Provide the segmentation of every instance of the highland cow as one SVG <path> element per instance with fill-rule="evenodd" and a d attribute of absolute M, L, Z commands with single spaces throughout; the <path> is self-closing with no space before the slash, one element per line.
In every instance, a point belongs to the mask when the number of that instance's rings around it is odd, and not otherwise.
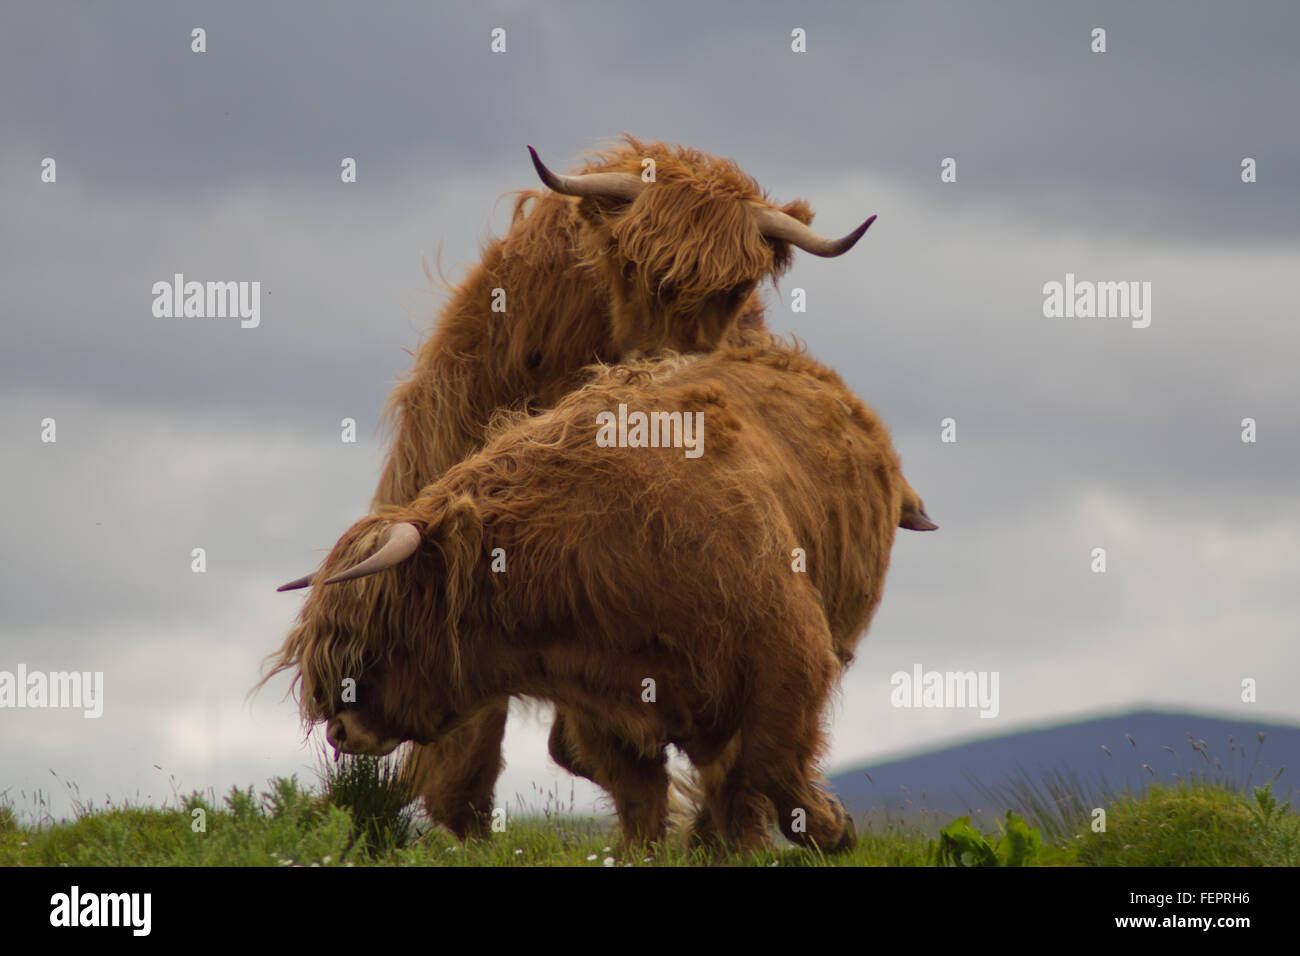
<path fill-rule="evenodd" d="M 812 210 L 801 200 L 777 207 L 734 163 L 690 149 L 626 137 L 622 145 L 597 156 L 574 176 L 555 175 L 532 153 L 538 174 L 550 190 L 520 192 L 507 236 L 488 245 L 479 264 L 453 290 L 432 336 L 420 348 L 412 371 L 390 396 L 385 415 L 395 434 L 371 508 L 411 503 L 425 486 L 481 447 L 494 416 L 503 410 L 548 408 L 579 385 L 592 362 L 616 362 L 669 349 L 685 353 L 715 350 L 742 329 L 763 328 L 763 310 L 755 290 L 763 280 L 776 278 L 790 266 L 794 247 L 822 256 L 840 256 L 862 236 L 874 216 L 842 239 L 828 240 L 811 230 Z M 494 702 L 460 731 L 413 755 L 428 814 L 462 837 L 487 832 L 487 812 L 500 768 L 506 710 Z M 562 737 L 569 723 L 560 711 L 550 749 L 563 766 L 578 773 Z M 653 163 L 653 182 L 646 182 L 648 160 Z"/>
<path fill-rule="evenodd" d="M 267 675 L 295 668 L 305 722 L 327 722 L 329 742 L 346 752 L 386 753 L 405 740 L 435 745 L 490 706 L 518 695 L 549 700 L 574 718 L 565 739 L 591 777 L 612 795 L 628 843 L 663 837 L 670 790 L 665 748 L 671 742 L 702 769 L 706 826 L 723 842 L 749 847 L 763 843 L 773 807 L 782 830 L 794 842 L 834 851 L 852 843 L 852 821 L 816 784 L 816 763 L 823 749 L 822 713 L 854 644 L 879 605 L 895 529 L 925 513 L 905 481 L 885 427 L 828 369 L 761 333 L 716 352 L 605 368 L 550 411 L 502 424 L 483 450 L 453 467 L 406 506 L 386 508 L 352 526 L 326 559 L 300 617 Z M 621 406 L 644 412 L 702 413 L 704 454 L 692 459 L 673 447 L 604 447 L 595 441 L 601 415 Z M 347 678 L 355 679 L 356 698 L 343 702 Z"/>

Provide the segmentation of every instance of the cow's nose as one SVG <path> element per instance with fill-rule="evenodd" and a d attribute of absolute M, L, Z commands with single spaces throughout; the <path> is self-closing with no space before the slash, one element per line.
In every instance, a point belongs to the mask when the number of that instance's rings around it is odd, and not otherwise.
<path fill-rule="evenodd" d="M 327 725 L 327 740 L 336 750 L 341 749 L 347 738 L 347 733 L 342 721 L 336 717 L 330 719 Z"/>

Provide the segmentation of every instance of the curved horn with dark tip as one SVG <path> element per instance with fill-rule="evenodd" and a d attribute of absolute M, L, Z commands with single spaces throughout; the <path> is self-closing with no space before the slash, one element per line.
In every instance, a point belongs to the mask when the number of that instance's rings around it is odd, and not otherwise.
<path fill-rule="evenodd" d="M 929 531 L 938 530 L 939 526 L 933 522 L 923 508 L 909 508 L 905 507 L 900 518 L 899 527 L 910 530 L 919 531 Z"/>
<path fill-rule="evenodd" d="M 358 564 L 326 580 L 326 584 L 338 583 L 373 574 L 397 565 L 414 554 L 421 544 L 421 533 L 415 525 L 408 523 L 402 523 L 392 526 L 387 541 L 378 551 Z"/>
<path fill-rule="evenodd" d="M 294 580 L 277 588 L 277 592 L 282 592 L 304 588 L 312 585 L 315 577 L 315 573 L 311 573 Z"/>
<path fill-rule="evenodd" d="M 756 210 L 756 219 L 763 236 L 788 242 L 807 252 L 822 257 L 837 257 L 851 249 L 877 218 L 874 214 L 851 233 L 839 239 L 828 239 L 820 235 L 807 225 L 779 210 L 768 208 Z"/>
<path fill-rule="evenodd" d="M 644 189 L 646 185 L 637 174 L 614 172 L 592 173 L 571 176 L 556 174 L 543 164 L 533 146 L 527 146 L 536 170 L 543 183 L 555 192 L 572 196 L 591 196 L 634 200 Z"/>

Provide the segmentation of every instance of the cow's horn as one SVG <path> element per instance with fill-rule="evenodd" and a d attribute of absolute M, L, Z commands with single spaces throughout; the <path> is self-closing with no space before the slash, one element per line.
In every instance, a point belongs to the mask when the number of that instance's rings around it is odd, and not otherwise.
<path fill-rule="evenodd" d="M 756 211 L 757 222 L 764 236 L 788 242 L 812 254 L 822 257 L 836 257 L 851 249 L 877 218 L 874 214 L 855 230 L 840 239 L 828 239 L 820 235 L 807 225 L 782 211 L 770 208 L 763 208 Z"/>
<path fill-rule="evenodd" d="M 337 583 L 373 574 L 394 566 L 409 558 L 419 548 L 421 541 L 421 533 L 415 525 L 408 523 L 402 523 L 392 526 L 387 541 L 377 552 L 353 567 L 337 574 L 327 580 L 326 584 Z"/>
<path fill-rule="evenodd" d="M 572 196 L 593 196 L 634 200 L 646 186 L 639 176 L 631 173 L 607 172 L 586 174 L 573 176 L 556 174 L 543 164 L 534 148 L 527 146 L 536 170 L 543 183 L 551 189 L 559 193 Z"/>
<path fill-rule="evenodd" d="M 277 592 L 281 592 L 304 588 L 310 586 L 313 582 L 316 575 L 314 572 L 296 579 L 277 588 Z"/>
<path fill-rule="evenodd" d="M 901 528 L 918 531 L 929 531 L 938 530 L 939 526 L 933 522 L 923 508 L 918 506 L 904 506 L 899 524 Z"/>

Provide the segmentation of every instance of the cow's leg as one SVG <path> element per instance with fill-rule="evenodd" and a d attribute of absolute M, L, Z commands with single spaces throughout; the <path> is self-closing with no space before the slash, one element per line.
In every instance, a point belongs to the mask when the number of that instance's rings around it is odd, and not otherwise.
<path fill-rule="evenodd" d="M 760 732 L 746 734 L 747 744 L 752 737 L 753 745 L 745 748 L 742 757 L 756 784 L 775 806 L 778 825 L 788 840 L 803 846 L 814 846 L 825 852 L 835 852 L 850 848 L 855 840 L 854 828 L 850 817 L 840 804 L 828 796 L 816 783 L 816 764 L 825 744 L 821 718 L 839 663 L 828 650 L 822 662 L 808 661 L 803 672 L 814 676 L 819 669 L 824 676 L 801 688 L 786 687 L 787 698 L 767 698 L 776 702 L 769 708 Z"/>
<path fill-rule="evenodd" d="M 726 849 L 756 850 L 768 845 L 767 830 L 772 808 L 768 799 L 755 784 L 744 757 L 746 749 L 742 734 L 736 733 L 720 753 L 714 753 L 706 760 L 689 752 L 696 769 L 696 785 L 701 794 L 700 803 L 688 837 L 688 848 L 705 848 L 712 853 Z"/>
<path fill-rule="evenodd" d="M 572 773 L 590 780 L 611 794 L 619 816 L 626 849 L 662 840 L 667 824 L 669 779 L 666 754 L 661 751 L 657 756 L 646 757 L 613 734 L 576 712 L 558 706 L 548 743 L 550 754 L 557 764 Z"/>
<path fill-rule="evenodd" d="M 595 769 L 582 762 L 578 750 L 578 745 L 569 732 L 569 727 L 583 718 L 557 704 L 555 717 L 548 740 L 548 750 L 553 760 L 562 768 L 573 774 L 595 782 Z"/>
<path fill-rule="evenodd" d="M 708 801 L 708 795 L 719 791 L 725 778 L 726 768 L 717 763 L 696 767 L 697 783 L 705 796 L 696 808 L 687 835 L 687 848 L 692 849 L 700 848 L 712 849 L 719 843 L 720 837 L 712 809 Z"/>
<path fill-rule="evenodd" d="M 824 615 L 806 590 L 792 584 L 789 605 L 772 621 L 772 630 L 755 649 L 769 665 L 754 668 L 748 712 L 742 724 L 740 752 L 726 782 L 740 781 L 761 793 L 775 806 L 778 825 L 788 839 L 803 846 L 814 845 L 827 852 L 850 848 L 855 837 L 849 816 L 815 784 L 817 762 L 826 744 L 821 717 L 841 668 Z M 758 841 L 753 811 L 742 809 L 742 816 L 728 821 L 724 831 L 738 835 L 743 846 Z M 770 650 L 761 646 L 770 638 Z"/>
<path fill-rule="evenodd" d="M 729 771 L 739 755 L 741 739 L 737 733 L 717 757 L 707 762 L 699 762 L 692 758 L 695 769 L 695 791 L 698 804 L 687 835 L 687 846 L 691 849 L 700 848 L 715 849 L 722 839 L 712 805 L 721 791 Z"/>
<path fill-rule="evenodd" d="M 666 754 L 662 753 L 657 758 L 648 758 L 623 750 L 614 762 L 617 766 L 616 776 L 606 786 L 613 797 L 623 833 L 623 845 L 625 852 L 630 852 L 644 845 L 663 842 L 667 824 L 669 800 L 669 778 Z"/>
<path fill-rule="evenodd" d="M 750 851 L 762 849 L 768 845 L 767 829 L 772 810 L 770 802 L 757 786 L 744 762 L 738 762 L 723 773 L 720 779 L 714 780 L 706 796 L 707 821 L 701 836 L 711 838 L 731 849 Z"/>
<path fill-rule="evenodd" d="M 856 831 L 850 816 L 839 801 L 833 799 L 814 783 L 804 781 L 774 780 L 768 783 L 768 790 L 777 808 L 778 823 L 783 834 L 792 842 L 803 846 L 814 847 L 828 853 L 851 849 L 856 840 Z"/>
<path fill-rule="evenodd" d="M 429 816 L 462 839 L 485 837 L 489 835 L 495 783 L 504 765 L 501 750 L 508 710 L 508 700 L 491 702 L 475 714 L 466 724 L 432 744 L 414 746 L 410 760 L 415 782 Z"/>
<path fill-rule="evenodd" d="M 597 723 L 574 712 L 557 711 L 557 722 L 563 719 L 561 734 L 572 757 L 571 762 L 583 776 L 587 776 L 607 791 L 613 799 L 623 834 L 623 850 L 630 853 L 645 844 L 659 842 L 664 838 L 668 816 L 670 780 L 665 749 L 649 755 Z"/>

